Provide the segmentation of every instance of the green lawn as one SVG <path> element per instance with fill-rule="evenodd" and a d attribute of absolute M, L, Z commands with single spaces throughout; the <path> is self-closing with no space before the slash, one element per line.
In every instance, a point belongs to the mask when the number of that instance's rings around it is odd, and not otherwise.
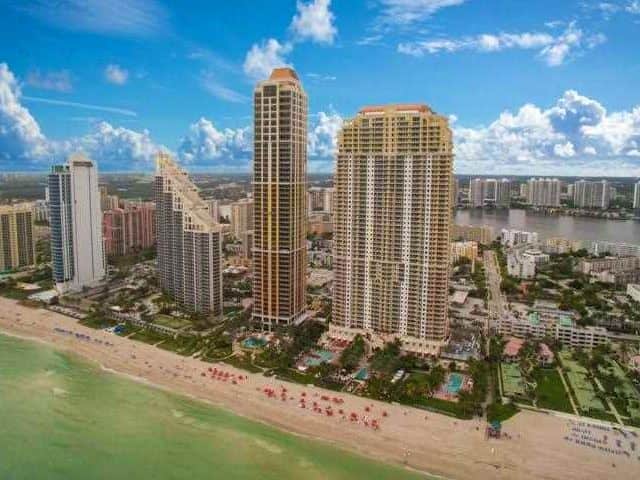
<path fill-rule="evenodd" d="M 175 317 L 168 315 L 163 314 L 159 314 L 154 317 L 153 322 L 159 325 L 175 329 L 181 329 L 192 324 L 187 319 Z"/>
<path fill-rule="evenodd" d="M 509 403 L 505 404 L 499 403 L 492 403 L 487 408 L 487 419 L 489 422 L 498 421 L 502 422 L 513 416 L 520 411 L 514 404 Z"/>
<path fill-rule="evenodd" d="M 431 397 L 422 397 L 418 403 L 412 403 L 411 406 L 428 410 L 462 419 L 469 419 L 473 418 L 473 413 L 464 411 L 460 403 L 440 399 Z"/>
<path fill-rule="evenodd" d="M 155 344 L 159 342 L 168 338 L 168 337 L 162 334 L 153 331 L 149 329 L 141 329 L 131 336 L 127 337 L 133 340 L 140 341 L 151 344 Z"/>
<path fill-rule="evenodd" d="M 536 390 L 537 402 L 537 406 L 541 408 L 565 412 L 570 413 L 574 413 L 570 400 L 562 382 L 560 375 L 556 369 L 538 369 L 534 371 L 534 377 L 537 385 Z"/>

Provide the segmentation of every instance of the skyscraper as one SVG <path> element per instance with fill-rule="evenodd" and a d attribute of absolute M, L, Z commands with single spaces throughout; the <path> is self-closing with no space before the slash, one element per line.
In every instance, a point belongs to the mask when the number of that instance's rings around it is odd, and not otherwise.
<path fill-rule="evenodd" d="M 490 178 L 488 179 L 475 178 L 470 180 L 469 197 L 469 202 L 472 207 L 477 208 L 487 206 L 494 206 L 500 208 L 509 208 L 510 204 L 511 188 L 511 184 L 509 180 L 505 178 L 499 180 Z"/>
<path fill-rule="evenodd" d="M 253 229 L 254 217 L 254 203 L 252 198 L 244 198 L 231 204 L 231 230 L 237 240 L 241 240 L 246 232 Z"/>
<path fill-rule="evenodd" d="M 607 209 L 609 206 L 611 198 L 610 191 L 610 185 L 607 180 L 593 181 L 580 180 L 574 184 L 574 196 L 573 198 L 575 207 L 582 208 L 592 208 Z"/>
<path fill-rule="evenodd" d="M 495 205 L 499 208 L 509 208 L 511 204 L 511 182 L 508 178 L 504 178 L 496 182 L 496 192 Z"/>
<path fill-rule="evenodd" d="M 140 202 L 124 201 L 120 207 L 103 212 L 103 233 L 106 255 L 127 255 L 143 249 L 152 247 L 156 241 L 156 225 L 155 204 L 151 202 Z"/>
<path fill-rule="evenodd" d="M 484 206 L 484 181 L 480 178 L 470 179 L 469 192 L 469 203 L 471 207 L 475 208 L 479 208 Z"/>
<path fill-rule="evenodd" d="M 91 160 L 78 152 L 70 157 L 67 164 L 54 166 L 48 179 L 50 211 L 52 265 L 54 281 L 59 292 L 78 291 L 85 287 L 94 287 L 105 277 L 105 267 L 102 230 L 102 217 L 97 168 Z"/>
<path fill-rule="evenodd" d="M 530 205 L 546 207 L 556 207 L 560 206 L 560 196 L 562 188 L 562 183 L 559 179 L 541 178 L 533 178 L 528 181 L 527 192 L 527 201 Z"/>
<path fill-rule="evenodd" d="M 409 105 L 365 106 L 353 120 L 346 121 L 339 135 L 335 183 L 335 228 L 333 317 L 330 335 L 348 338 L 358 332 L 371 334 L 385 339 L 399 338 L 405 350 L 421 355 L 437 355 L 448 334 L 448 283 L 450 247 L 452 140 L 447 118 L 433 112 L 427 105 Z"/>
<path fill-rule="evenodd" d="M 634 187 L 633 208 L 637 210 L 640 210 L 640 181 L 639 181 L 635 183 Z"/>
<path fill-rule="evenodd" d="M 1 272 L 31 265 L 36 262 L 35 245 L 35 240 L 33 234 L 34 209 L 32 204 L 25 203 L 14 205 L 0 205 L 0 272 Z"/>
<path fill-rule="evenodd" d="M 172 295 L 180 305 L 189 311 L 221 316 L 223 307 L 222 286 L 222 239 L 221 226 L 214 221 L 211 214 L 209 204 L 200 197 L 198 188 L 192 183 L 186 172 L 178 167 L 168 154 L 160 153 L 157 157 L 157 171 L 155 179 L 155 189 L 158 274 L 161 287 Z"/>
<path fill-rule="evenodd" d="M 277 326 L 289 325 L 303 314 L 305 308 L 307 211 L 306 207 L 307 127 L 307 97 L 295 71 L 289 68 L 276 68 L 269 79 L 259 83 L 254 91 L 254 173 L 253 177 L 254 195 L 254 243 L 253 250 L 254 272 L 253 291 L 254 295 L 253 320 L 265 330 L 271 330 Z"/>

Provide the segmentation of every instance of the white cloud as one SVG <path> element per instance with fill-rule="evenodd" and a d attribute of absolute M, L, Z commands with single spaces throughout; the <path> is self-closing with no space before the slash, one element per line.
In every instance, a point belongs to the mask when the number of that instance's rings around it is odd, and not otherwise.
<path fill-rule="evenodd" d="M 98 163 L 100 170 L 146 170 L 153 165 L 155 154 L 160 150 L 167 149 L 155 143 L 151 138 L 148 130 L 138 132 L 122 127 L 115 127 L 106 122 L 99 122 L 89 134 L 63 142 L 57 143 L 56 148 L 63 157 L 75 151 L 84 151 L 87 155 Z"/>
<path fill-rule="evenodd" d="M 556 144 L 553 150 L 554 154 L 559 157 L 571 157 L 575 156 L 575 149 L 572 143 L 568 141 L 564 144 Z"/>
<path fill-rule="evenodd" d="M 465 50 L 484 52 L 497 52 L 509 49 L 538 50 L 538 55 L 550 66 L 557 66 L 563 64 L 571 55 L 588 49 L 592 49 L 606 41 L 606 37 L 601 34 L 587 35 L 572 22 L 561 35 L 555 36 L 548 33 L 538 32 L 485 34 L 457 39 L 434 39 L 402 43 L 398 44 L 398 52 L 405 54 L 420 57 L 426 54 L 449 53 Z"/>
<path fill-rule="evenodd" d="M 635 1 L 630 1 L 625 8 L 625 9 L 628 13 L 640 15 L 640 0 L 633 0 Z"/>
<path fill-rule="evenodd" d="M 477 173 L 550 174 L 609 175 L 613 172 L 619 175 L 640 175 L 640 159 L 633 155 L 640 147 L 640 105 L 628 111 L 608 113 L 601 103 L 570 89 L 547 110 L 531 104 L 523 105 L 515 114 L 508 111 L 504 112 L 487 127 L 466 128 L 453 125 L 456 154 L 456 171 L 461 172 Z"/>
<path fill-rule="evenodd" d="M 317 120 L 310 130 L 308 136 L 308 153 L 310 157 L 330 158 L 334 156 L 337 146 L 337 136 L 343 124 L 343 119 L 338 113 L 334 112 L 329 113 L 323 112 L 319 112 L 317 116 Z"/>
<path fill-rule="evenodd" d="M 105 77 L 108 82 L 117 85 L 124 85 L 127 81 L 129 76 L 129 72 L 125 69 L 116 64 L 110 64 L 105 67 L 104 73 Z"/>
<path fill-rule="evenodd" d="M 28 96 L 23 96 L 22 99 L 31 102 L 67 107 L 91 110 L 100 111 L 110 113 L 114 113 L 134 117 L 138 114 L 133 110 L 115 107 L 106 106 L 61 100 L 40 97 Z"/>
<path fill-rule="evenodd" d="M 28 163 L 44 158 L 48 152 L 48 146 L 45 137 L 42 133 L 38 124 L 27 109 L 20 104 L 21 92 L 18 82 L 6 63 L 0 63 L 0 168 L 28 167 Z"/>
<path fill-rule="evenodd" d="M 264 42 L 260 45 L 254 44 L 249 51 L 246 56 L 243 68 L 245 73 L 254 79 L 266 79 L 275 67 L 291 66 L 284 57 L 292 51 L 292 45 L 288 43 L 283 44 L 272 38 Z"/>
<path fill-rule="evenodd" d="M 16 2 L 16 9 L 50 25 L 67 30 L 122 36 L 148 36 L 168 31 L 168 15 L 166 9 L 154 0 L 57 0 L 54 5 L 48 0 L 35 0 L 30 2 Z"/>
<path fill-rule="evenodd" d="M 219 99 L 234 103 L 243 103 L 248 101 L 248 97 L 219 83 L 212 72 L 204 72 L 200 77 L 200 82 L 203 88 L 209 93 L 215 97 L 219 98 Z"/>
<path fill-rule="evenodd" d="M 35 88 L 63 92 L 69 92 L 73 89 L 71 76 L 68 70 L 52 71 L 43 73 L 38 70 L 34 70 L 27 75 L 26 84 Z"/>
<path fill-rule="evenodd" d="M 462 5 L 467 0 L 379 0 L 382 10 L 377 22 L 378 26 L 408 26 L 426 20 L 438 11 L 445 8 L 449 7 Z"/>
<path fill-rule="evenodd" d="M 152 141 L 148 131 L 138 132 L 120 127 L 114 127 L 104 121 L 94 125 L 94 129 L 86 135 L 62 141 L 49 139 L 42 133 L 38 123 L 26 108 L 19 103 L 23 98 L 17 80 L 6 64 L 0 62 L 0 170 L 21 170 L 40 169 L 49 163 L 61 161 L 74 151 L 83 150 L 101 165 L 101 168 L 127 170 L 149 166 L 153 155 L 160 147 Z M 40 99 L 46 103 L 61 104 L 67 106 L 104 110 L 109 108 L 90 105 L 44 99 Z"/>
<path fill-rule="evenodd" d="M 178 155 L 183 162 L 201 167 L 218 167 L 247 169 L 250 165 L 252 146 L 252 139 L 250 127 L 234 129 L 229 128 L 219 129 L 214 126 L 213 122 L 205 118 L 201 118 L 190 126 L 188 134 L 182 139 L 178 148 Z"/>
<path fill-rule="evenodd" d="M 591 146 L 585 147 L 584 153 L 584 154 L 589 155 L 597 155 L 597 152 L 595 148 Z"/>
<path fill-rule="evenodd" d="M 291 28 L 297 38 L 301 40 L 309 39 L 315 42 L 321 43 L 332 44 L 337 33 L 337 29 L 334 24 L 335 17 L 330 9 L 331 0 L 312 0 L 306 4 L 301 1 L 296 2 L 297 12 L 292 21 Z"/>
<path fill-rule="evenodd" d="M 306 74 L 307 77 L 313 79 L 313 80 L 324 81 L 333 81 L 337 80 L 337 77 L 332 75 L 328 75 L 311 72 Z"/>

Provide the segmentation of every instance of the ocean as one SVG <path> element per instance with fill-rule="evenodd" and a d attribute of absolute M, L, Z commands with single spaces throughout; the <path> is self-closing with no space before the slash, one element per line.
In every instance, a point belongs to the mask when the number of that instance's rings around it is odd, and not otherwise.
<path fill-rule="evenodd" d="M 222 409 L 159 390 L 102 370 L 97 366 L 44 345 L 0 335 L 0 480 L 41 480 L 144 479 L 162 480 L 269 479 L 416 479 L 425 477 L 403 469 L 370 460 L 317 441 L 302 438 L 235 415 Z"/>

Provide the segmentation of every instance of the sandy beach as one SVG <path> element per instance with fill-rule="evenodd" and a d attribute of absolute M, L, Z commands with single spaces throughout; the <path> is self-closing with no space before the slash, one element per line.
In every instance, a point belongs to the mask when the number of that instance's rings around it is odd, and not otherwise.
<path fill-rule="evenodd" d="M 50 311 L 25 307 L 12 300 L 0 298 L 0 332 L 46 343 L 96 362 L 107 369 L 162 388 L 209 402 L 251 419 L 261 421 L 290 432 L 315 438 L 375 459 L 452 479 L 627 479 L 640 477 L 640 438 L 598 426 L 597 422 L 570 416 L 563 417 L 524 411 L 504 423 L 503 430 L 509 438 L 497 440 L 486 440 L 483 421 L 478 420 L 464 421 L 416 409 L 374 401 L 350 395 L 288 383 L 239 370 L 224 364 L 212 364 L 181 356 L 152 346 L 81 326 L 75 320 Z M 374 419 L 380 425 L 378 431 L 371 427 Z M 350 420 L 351 412 L 357 415 L 358 421 Z M 325 414 L 329 405 L 334 415 Z M 305 399 L 305 408 L 301 408 L 301 399 Z M 274 392 L 270 397 L 264 389 Z"/>

